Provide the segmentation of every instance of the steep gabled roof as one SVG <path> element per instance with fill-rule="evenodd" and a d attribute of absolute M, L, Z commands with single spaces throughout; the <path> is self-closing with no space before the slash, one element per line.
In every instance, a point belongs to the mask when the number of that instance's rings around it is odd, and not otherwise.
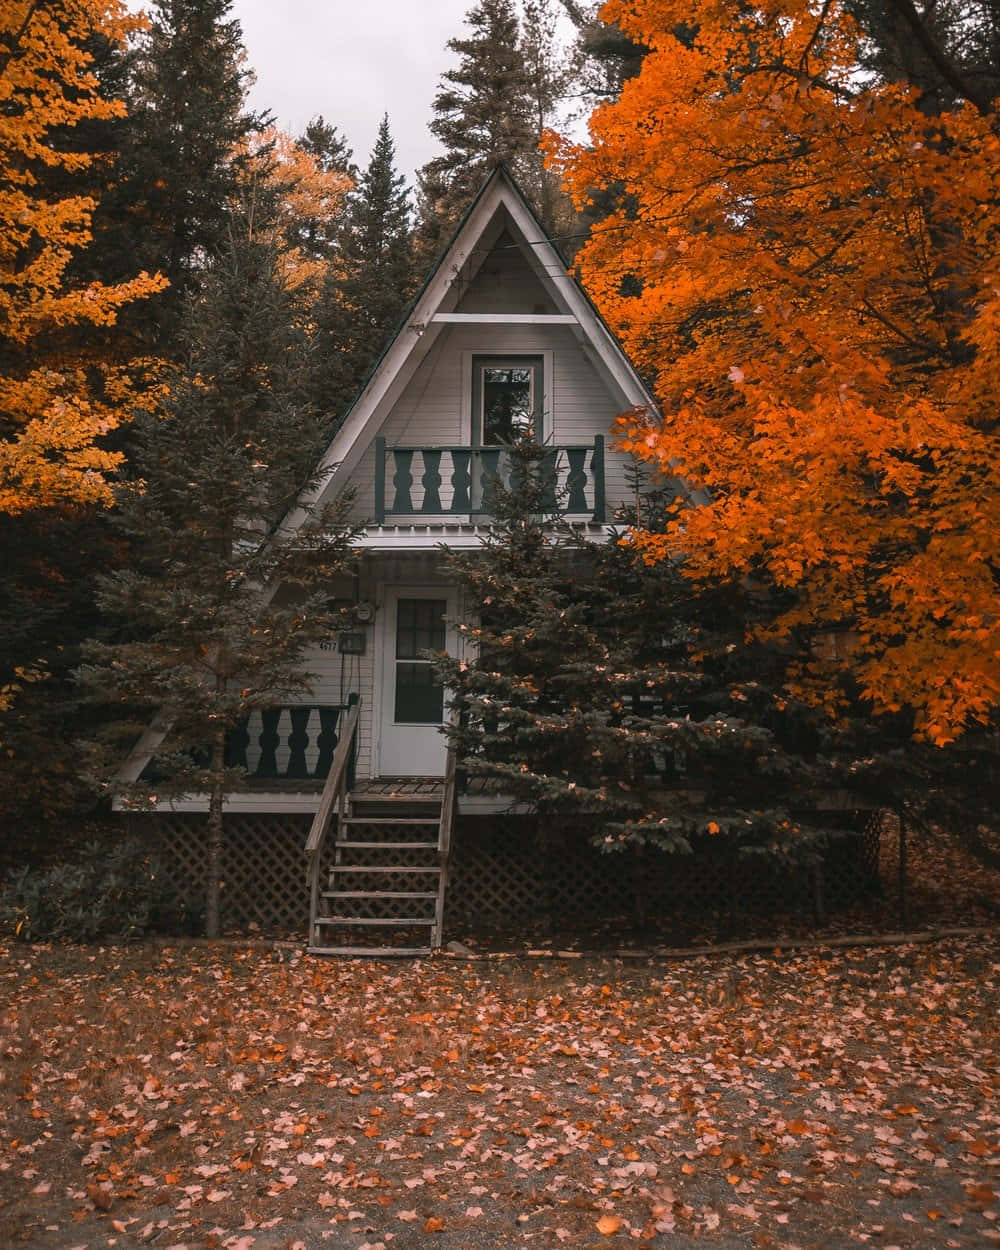
<path fill-rule="evenodd" d="M 574 333 L 620 410 L 653 406 L 653 401 L 618 342 L 584 291 L 568 272 L 562 258 L 508 170 L 500 165 L 487 179 L 418 293 L 398 331 L 384 350 L 321 459 L 315 479 L 321 484 L 305 494 L 284 525 L 293 529 L 303 522 L 308 509 L 352 472 L 395 403 L 443 330 L 450 324 L 460 324 L 468 315 L 456 310 L 460 297 L 505 229 L 515 246 L 519 247 L 557 313 L 528 317 L 511 314 L 513 320 L 565 325 Z"/>

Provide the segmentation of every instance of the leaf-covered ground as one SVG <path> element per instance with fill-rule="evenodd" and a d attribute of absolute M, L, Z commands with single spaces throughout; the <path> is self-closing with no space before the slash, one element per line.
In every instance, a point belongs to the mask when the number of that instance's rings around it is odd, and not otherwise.
<path fill-rule="evenodd" d="M 776 1248 L 977 1248 L 1000 1241 L 997 991 L 1000 980 L 1000 940 L 979 937 L 928 945 L 626 964 L 614 960 L 380 963 L 323 961 L 285 952 L 207 946 L 88 950 L 44 947 L 0 949 L 0 1246 L 46 1248 L 223 1247 L 240 1250 L 552 1247 Z"/>

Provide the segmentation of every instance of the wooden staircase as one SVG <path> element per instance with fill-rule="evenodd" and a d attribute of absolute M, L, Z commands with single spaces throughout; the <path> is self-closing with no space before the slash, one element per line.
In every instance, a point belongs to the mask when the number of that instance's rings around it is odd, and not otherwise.
<path fill-rule="evenodd" d="M 344 746 L 348 731 L 346 726 L 305 848 L 310 857 L 310 954 L 379 957 L 428 955 L 441 945 L 454 798 L 454 761 L 451 754 L 444 779 L 397 779 L 393 782 L 348 784 L 350 746 Z M 343 745 L 345 758 L 336 758 Z"/>
<path fill-rule="evenodd" d="M 385 795 L 349 792 L 333 845 L 334 859 L 313 925 L 311 952 L 350 955 L 425 955 L 440 944 L 440 921 L 444 900 L 445 869 L 439 849 L 442 797 L 440 785 L 436 796 L 417 798 L 404 792 Z"/>

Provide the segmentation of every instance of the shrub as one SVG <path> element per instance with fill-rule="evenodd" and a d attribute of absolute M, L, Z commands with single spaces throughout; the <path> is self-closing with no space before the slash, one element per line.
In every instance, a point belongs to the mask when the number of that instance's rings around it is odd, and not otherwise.
<path fill-rule="evenodd" d="M 89 843 L 78 861 L 42 869 L 25 868 L 0 891 L 0 928 L 24 942 L 60 938 L 83 943 L 106 939 L 130 941 L 155 932 L 192 932 L 198 919 L 188 901 L 182 897 L 163 872 L 159 856 L 135 837 L 111 844 Z"/>

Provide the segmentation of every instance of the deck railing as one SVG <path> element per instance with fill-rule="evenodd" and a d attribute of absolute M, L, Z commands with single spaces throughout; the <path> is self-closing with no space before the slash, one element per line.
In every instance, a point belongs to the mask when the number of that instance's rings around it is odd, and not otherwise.
<path fill-rule="evenodd" d="M 492 491 L 497 480 L 509 488 L 513 459 L 505 447 L 388 445 L 383 437 L 375 439 L 375 521 L 382 526 L 388 518 L 407 518 L 413 521 L 463 516 L 475 518 L 490 516 Z M 540 470 L 549 478 L 551 510 L 567 515 L 587 516 L 600 524 L 606 519 L 604 436 L 596 435 L 592 444 L 548 446 Z"/>
<path fill-rule="evenodd" d="M 344 722 L 351 704 L 329 704 L 284 705 L 255 710 L 243 724 L 231 731 L 227 744 L 227 766 L 244 768 L 251 780 L 321 780 L 327 777 L 344 729 Z"/>

